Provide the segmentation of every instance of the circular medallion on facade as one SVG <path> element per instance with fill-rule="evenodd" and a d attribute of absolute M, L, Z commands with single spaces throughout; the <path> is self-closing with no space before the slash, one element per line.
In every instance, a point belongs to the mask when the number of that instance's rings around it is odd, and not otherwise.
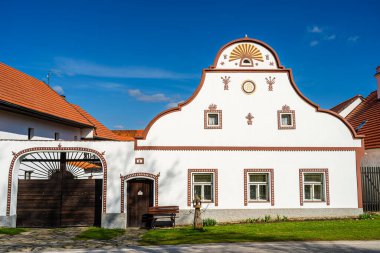
<path fill-rule="evenodd" d="M 245 81 L 242 85 L 242 90 L 247 94 L 252 94 L 255 90 L 255 83 L 253 81 L 247 80 L 249 81 Z"/>

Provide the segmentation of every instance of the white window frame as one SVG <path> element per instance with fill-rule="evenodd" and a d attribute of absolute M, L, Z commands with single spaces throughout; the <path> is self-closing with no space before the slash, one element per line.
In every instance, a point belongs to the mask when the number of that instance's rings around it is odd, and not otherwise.
<path fill-rule="evenodd" d="M 324 172 L 303 172 L 303 176 L 302 174 L 303 180 L 303 201 L 306 202 L 324 202 L 326 199 L 326 188 L 325 190 L 326 184 L 326 176 Z M 309 182 L 306 182 L 305 179 L 305 175 L 309 175 L 307 174 L 318 174 L 322 175 L 322 182 L 313 181 Z M 315 185 L 320 185 L 322 190 L 321 199 L 318 199 L 314 197 L 314 186 L 317 186 Z M 306 199 L 306 185 L 310 185 L 311 187 L 311 191 L 310 195 L 311 197 L 310 199 Z"/>
<path fill-rule="evenodd" d="M 280 115 L 280 126 L 283 128 L 290 128 L 294 127 L 294 124 L 293 113 L 289 112 L 281 112 Z M 290 123 L 291 123 L 290 125 L 286 125 L 282 123 L 282 116 L 284 115 L 290 115 Z"/>
<path fill-rule="evenodd" d="M 247 177 L 248 201 L 251 202 L 269 202 L 270 200 L 270 191 L 271 187 L 270 182 L 270 173 L 266 172 L 248 172 Z M 266 175 L 266 182 L 251 182 L 250 179 L 250 175 Z M 259 195 L 260 190 L 259 189 L 261 185 L 266 185 L 266 199 L 260 199 Z M 256 194 L 257 198 L 255 199 L 251 199 L 250 192 L 250 186 L 252 185 L 256 185 Z"/>
<path fill-rule="evenodd" d="M 191 176 L 191 183 L 192 197 L 192 201 L 195 197 L 195 186 L 201 186 L 201 193 L 202 191 L 201 201 L 205 203 L 214 203 L 215 199 L 215 176 L 213 172 L 193 172 Z M 211 182 L 194 182 L 194 179 L 196 175 L 211 175 Z M 205 200 L 204 197 L 204 186 L 206 185 L 210 185 L 211 187 L 211 200 Z"/>
<path fill-rule="evenodd" d="M 219 127 L 221 125 L 220 114 L 221 113 L 215 112 L 207 112 L 206 117 L 207 127 L 216 128 L 214 127 Z M 217 117 L 218 124 L 212 125 L 213 124 L 209 124 L 209 116 L 211 115 L 216 115 Z"/>

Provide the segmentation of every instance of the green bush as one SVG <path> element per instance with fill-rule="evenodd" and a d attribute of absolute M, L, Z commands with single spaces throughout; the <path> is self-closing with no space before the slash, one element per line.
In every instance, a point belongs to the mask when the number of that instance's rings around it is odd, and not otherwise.
<path fill-rule="evenodd" d="M 217 223 L 218 222 L 214 219 L 208 218 L 204 219 L 203 220 L 203 226 L 215 226 Z"/>
<path fill-rule="evenodd" d="M 370 214 L 366 213 L 362 214 L 360 214 L 358 218 L 360 219 L 358 220 L 373 220 L 374 218 L 374 216 Z"/>
<path fill-rule="evenodd" d="M 248 219 L 244 220 L 244 223 L 257 223 L 261 220 L 258 218 L 246 218 Z"/>

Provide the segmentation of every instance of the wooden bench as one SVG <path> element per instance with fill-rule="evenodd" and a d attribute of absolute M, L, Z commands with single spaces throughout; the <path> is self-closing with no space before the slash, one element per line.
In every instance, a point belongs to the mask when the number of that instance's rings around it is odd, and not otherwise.
<path fill-rule="evenodd" d="M 156 226 L 156 221 L 159 219 L 170 219 L 171 222 L 173 227 L 175 227 L 175 224 L 176 214 L 179 213 L 179 206 L 156 206 L 154 207 L 150 207 L 148 208 L 148 212 L 146 218 L 146 220 L 149 225 L 150 222 L 150 228 L 155 228 Z"/>

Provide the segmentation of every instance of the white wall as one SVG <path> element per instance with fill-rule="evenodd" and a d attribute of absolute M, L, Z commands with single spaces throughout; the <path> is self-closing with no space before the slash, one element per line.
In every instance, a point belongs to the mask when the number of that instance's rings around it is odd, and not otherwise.
<path fill-rule="evenodd" d="M 79 140 L 81 137 L 81 129 L 79 128 L 69 126 L 31 117 L 25 115 L 4 111 L 0 111 L 0 139 L 28 140 L 28 128 L 34 128 L 34 136 L 32 140 L 54 140 L 55 132 L 60 133 L 60 140 L 74 140 L 75 135 Z"/>
<path fill-rule="evenodd" d="M 146 139 L 138 141 L 138 145 L 189 146 L 267 146 L 291 146 L 358 147 L 362 144 L 360 140 L 354 140 L 349 129 L 341 120 L 327 113 L 318 112 L 298 95 L 293 88 L 286 72 L 276 73 L 218 73 L 206 73 L 204 84 L 200 92 L 191 103 L 182 107 L 181 111 L 168 114 L 158 119 L 151 128 Z M 223 114 L 223 129 L 204 129 L 204 112 L 210 104 L 216 104 Z M 291 110 L 295 110 L 296 130 L 278 130 L 277 110 L 281 110 L 283 105 L 289 105 Z M 253 80 L 256 84 L 256 90 L 252 95 L 248 95 L 243 92 L 241 86 L 245 80 Z M 273 91 L 269 91 L 265 79 L 270 76 L 277 78 Z M 221 76 L 231 76 L 231 82 L 228 90 L 224 90 L 223 84 L 221 80 Z M 248 125 L 245 116 L 250 112 L 254 117 L 252 125 Z"/>
<path fill-rule="evenodd" d="M 362 99 L 358 97 L 357 99 L 352 102 L 352 103 L 339 113 L 341 116 L 345 118 L 348 114 L 354 110 L 362 101 Z"/>

